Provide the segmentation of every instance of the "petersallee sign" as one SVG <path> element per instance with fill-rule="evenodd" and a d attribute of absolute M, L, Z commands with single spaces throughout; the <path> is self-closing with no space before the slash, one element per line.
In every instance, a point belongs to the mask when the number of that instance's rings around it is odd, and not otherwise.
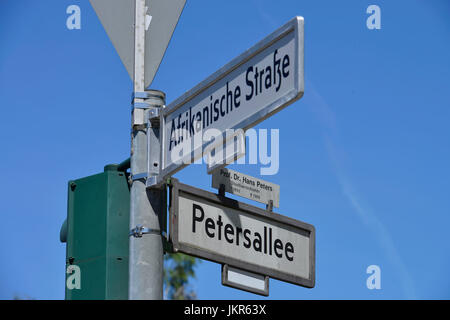
<path fill-rule="evenodd" d="M 246 270 L 264 274 L 277 279 L 308 287 L 313 287 L 315 279 L 315 230 L 313 226 L 288 217 L 266 211 L 256 207 L 222 196 L 182 184 L 173 179 L 173 183 L 171 195 L 170 224 L 170 233 L 174 245 L 174 249 L 206 259 L 221 263 L 225 263 Z"/>

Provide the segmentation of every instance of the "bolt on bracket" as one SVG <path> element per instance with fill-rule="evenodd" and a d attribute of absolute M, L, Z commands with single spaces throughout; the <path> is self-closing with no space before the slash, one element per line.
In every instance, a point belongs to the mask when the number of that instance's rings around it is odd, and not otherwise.
<path fill-rule="evenodd" d="M 156 234 L 160 235 L 162 231 L 158 230 L 149 228 L 147 228 L 141 225 L 138 225 L 130 231 L 129 236 L 132 236 L 136 238 L 142 238 L 144 234 Z"/>

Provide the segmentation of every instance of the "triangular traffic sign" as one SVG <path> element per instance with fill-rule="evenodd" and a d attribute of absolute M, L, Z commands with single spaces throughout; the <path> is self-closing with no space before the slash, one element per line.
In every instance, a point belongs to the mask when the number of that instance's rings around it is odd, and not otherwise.
<path fill-rule="evenodd" d="M 145 87 L 147 88 L 152 82 L 162 60 L 175 28 L 187 0 L 146 0 L 147 11 L 146 22 L 145 68 Z M 134 77 L 134 40 L 135 0 L 89 0 L 121 59 L 132 81 Z"/>

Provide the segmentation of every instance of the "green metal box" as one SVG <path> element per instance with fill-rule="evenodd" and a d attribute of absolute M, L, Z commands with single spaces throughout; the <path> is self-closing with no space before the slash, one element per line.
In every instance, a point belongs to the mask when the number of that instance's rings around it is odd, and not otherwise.
<path fill-rule="evenodd" d="M 103 173 L 68 182 L 68 216 L 61 232 L 61 238 L 67 243 L 66 252 L 66 270 L 71 264 L 80 267 L 80 289 L 70 289 L 66 284 L 66 292 L 65 296 L 67 300 L 99 300 L 128 299 L 128 293 L 129 222 L 130 194 L 126 173 L 118 170 L 118 165 L 107 165 Z M 66 280 L 71 275 L 66 273 Z"/>

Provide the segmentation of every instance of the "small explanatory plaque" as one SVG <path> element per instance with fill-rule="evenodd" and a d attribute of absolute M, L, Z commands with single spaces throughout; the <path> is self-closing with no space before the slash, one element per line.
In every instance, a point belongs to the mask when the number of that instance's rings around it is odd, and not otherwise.
<path fill-rule="evenodd" d="M 222 168 L 214 171 L 212 175 L 212 188 L 220 189 L 221 184 L 224 186 L 224 191 L 236 195 L 259 202 L 267 204 L 271 201 L 273 202 L 273 206 L 279 208 L 280 189 L 279 185 L 262 180 L 230 169 Z"/>

